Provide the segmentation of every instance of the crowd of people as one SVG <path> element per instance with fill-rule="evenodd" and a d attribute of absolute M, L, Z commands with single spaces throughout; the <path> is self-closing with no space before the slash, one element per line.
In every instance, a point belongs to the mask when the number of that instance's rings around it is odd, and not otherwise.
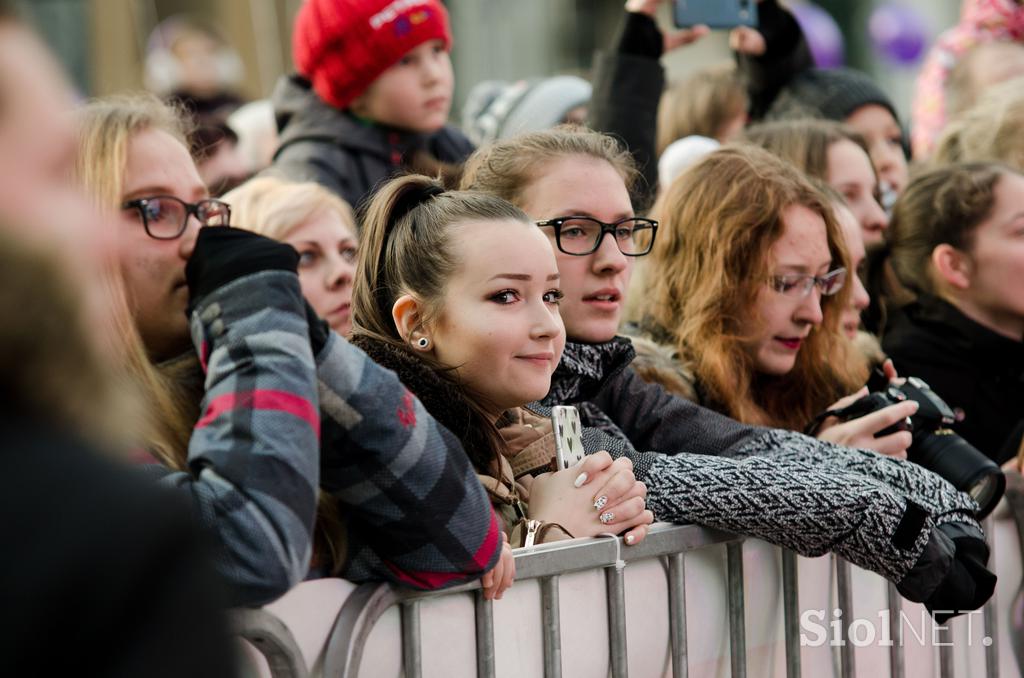
<path fill-rule="evenodd" d="M 306 0 L 294 20 L 294 73 L 282 79 L 271 98 L 277 128 L 273 156 L 242 167 L 226 154 L 251 141 L 229 125 L 243 103 L 213 82 L 192 91 L 165 82 L 161 94 L 124 94 L 76 105 L 54 59 L 4 2 L 0 6 L 0 302 L 9 311 L 0 338 L 0 386 L 9 405 L 0 419 L 13 476 L 4 500 L 9 515 L 31 515 L 4 528 L 20 554 L 3 579 L 6 599 L 44 621 L 77 599 L 85 610 L 101 595 L 106 615 L 78 630 L 83 660 L 125 675 L 144 673 L 223 675 L 228 662 L 223 608 L 266 605 L 306 578 L 336 577 L 434 590 L 479 578 L 487 599 L 500 598 L 514 582 L 516 549 L 553 541 L 616 533 L 628 547 L 642 542 L 654 521 L 701 524 L 765 540 L 811 557 L 833 552 L 892 581 L 903 595 L 945 617 L 981 607 L 995 590 L 982 524 L 1006 482 L 1019 483 L 1024 426 L 1024 66 L 997 85 L 969 49 L 957 53 L 957 105 L 911 158 L 906 128 L 883 90 L 856 69 L 815 69 L 798 22 L 774 0 L 759 3 L 760 25 L 731 32 L 736 59 L 666 88 L 661 56 L 704 37 L 706 26 L 664 34 L 654 19 L 661 0 L 628 0 L 614 43 L 596 56 L 593 77 L 483 84 L 464 110 L 465 133 L 450 123 L 453 84 L 448 13 L 438 0 Z M 869 390 L 898 389 L 926 381 L 951 415 L 940 422 L 974 455 L 953 461 L 992 470 L 1000 489 L 986 495 L 924 454 L 923 402 L 907 397 L 868 410 Z M 557 468 L 552 406 L 578 408 L 586 457 L 574 467 Z M 176 21 L 156 34 L 168 59 L 185 39 L 200 43 L 232 75 L 215 35 Z M 8 632 L 10 666 L 32 666 L 33 625 Z M 138 650 L 118 653 L 93 639 L 131 618 Z M 978 48 L 1024 51 L 1023 35 L 1001 33 L 978 41 Z M 1024 9 L 1004 1 L 1011 25 L 1024 25 Z"/>

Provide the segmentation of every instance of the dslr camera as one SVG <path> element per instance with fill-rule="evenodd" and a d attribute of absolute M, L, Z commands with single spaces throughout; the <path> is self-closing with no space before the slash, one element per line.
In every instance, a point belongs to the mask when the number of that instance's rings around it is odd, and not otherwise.
<path fill-rule="evenodd" d="M 1006 480 L 1000 467 L 985 455 L 949 428 L 957 420 L 951 408 L 921 379 L 910 377 L 900 386 L 889 384 L 861 398 L 847 407 L 826 412 L 823 416 L 833 416 L 843 421 L 855 419 L 886 407 L 909 399 L 918 402 L 919 408 L 915 415 L 876 433 L 875 438 L 903 430 L 911 432 L 913 441 L 907 453 L 908 459 L 940 475 L 959 490 L 969 493 L 979 506 L 978 520 L 983 519 L 992 511 L 1004 493 Z M 874 376 L 868 387 L 876 381 Z"/>

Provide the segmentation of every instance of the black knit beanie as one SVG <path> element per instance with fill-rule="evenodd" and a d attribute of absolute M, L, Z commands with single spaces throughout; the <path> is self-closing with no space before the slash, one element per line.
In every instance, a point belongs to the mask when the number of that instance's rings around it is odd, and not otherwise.
<path fill-rule="evenodd" d="M 877 104 L 889 110 L 898 124 L 899 117 L 889 98 L 867 75 L 855 70 L 843 69 L 813 69 L 800 73 L 782 88 L 769 109 L 766 119 L 787 119 L 813 117 L 843 121 L 859 107 L 870 104 Z"/>

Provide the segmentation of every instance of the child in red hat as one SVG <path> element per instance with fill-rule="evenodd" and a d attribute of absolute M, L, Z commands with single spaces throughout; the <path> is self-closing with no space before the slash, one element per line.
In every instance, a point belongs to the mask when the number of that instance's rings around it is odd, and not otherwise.
<path fill-rule="evenodd" d="M 293 39 L 293 58 L 298 73 L 280 81 L 273 96 L 281 139 L 270 173 L 297 181 L 314 180 L 329 188 L 356 207 L 363 202 L 379 183 L 402 170 L 414 169 L 435 174 L 447 165 L 460 164 L 474 147 L 462 133 L 447 124 L 453 89 L 453 75 L 449 53 L 451 38 L 447 12 L 439 0 L 307 0 L 296 17 Z"/>

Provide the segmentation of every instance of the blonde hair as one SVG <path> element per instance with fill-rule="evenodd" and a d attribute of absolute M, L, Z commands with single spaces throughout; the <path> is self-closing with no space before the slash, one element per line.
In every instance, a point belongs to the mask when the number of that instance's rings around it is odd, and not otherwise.
<path fill-rule="evenodd" d="M 547 164 L 558 159 L 571 156 L 591 157 L 608 162 L 622 178 L 628 191 L 632 192 L 640 176 L 632 156 L 611 136 L 573 125 L 561 125 L 550 129 L 521 135 L 499 141 L 477 149 L 466 161 L 460 185 L 461 190 L 483 191 L 497 196 L 516 205 L 522 205 L 524 192 L 538 178 Z"/>
<path fill-rule="evenodd" d="M 276 240 L 285 240 L 292 230 L 321 213 L 332 212 L 339 216 L 352 233 L 356 236 L 356 224 L 354 212 L 348 203 L 324 187 L 314 182 L 293 182 L 274 177 L 258 177 L 248 181 L 222 196 L 221 200 L 231 205 L 233 224 Z"/>
<path fill-rule="evenodd" d="M 132 428 L 131 435 L 166 466 L 181 470 L 186 468 L 188 442 L 197 417 L 200 396 L 192 391 L 198 366 L 196 361 L 180 360 L 158 367 L 151 362 L 132 315 L 124 280 L 116 266 L 110 266 L 105 281 L 112 309 L 113 325 L 107 338 L 114 343 L 113 354 L 122 357 L 122 371 L 118 378 L 126 389 L 136 389 L 145 405 L 139 422 L 125 422 Z M 75 170 L 76 177 L 103 212 L 119 211 L 130 141 L 139 133 L 152 128 L 165 131 L 186 145 L 188 125 L 185 117 L 151 94 L 116 96 L 92 101 L 77 112 L 78 152 Z"/>
<path fill-rule="evenodd" d="M 989 89 L 976 104 L 948 125 L 939 139 L 932 164 L 936 166 L 958 162 L 1001 162 L 1018 171 L 1024 171 L 1024 77 L 1003 82 Z"/>
<path fill-rule="evenodd" d="M 681 357 L 690 364 L 709 403 L 739 421 L 801 430 L 819 412 L 840 396 L 858 386 L 866 375 L 849 373 L 847 354 L 850 348 L 838 328 L 841 310 L 849 304 L 849 286 L 822 300 L 824 320 L 800 349 L 795 367 L 786 376 L 761 378 L 745 348 L 747 320 L 754 314 L 757 296 L 771 272 L 767 252 L 784 231 L 783 210 L 793 205 L 803 205 L 823 217 L 834 267 L 850 265 L 840 226 L 826 197 L 792 166 L 762 149 L 742 144 L 716 150 L 675 181 L 654 210 L 661 226 L 648 263 L 648 288 L 641 307 L 648 325 L 668 336 Z"/>
<path fill-rule="evenodd" d="M 734 118 L 746 112 L 748 105 L 748 99 L 745 88 L 734 64 L 729 62 L 709 67 L 696 72 L 687 79 L 671 86 L 663 93 L 658 107 L 657 126 L 657 150 L 658 156 L 674 141 L 688 136 L 695 135 L 718 139 L 725 125 Z"/>

